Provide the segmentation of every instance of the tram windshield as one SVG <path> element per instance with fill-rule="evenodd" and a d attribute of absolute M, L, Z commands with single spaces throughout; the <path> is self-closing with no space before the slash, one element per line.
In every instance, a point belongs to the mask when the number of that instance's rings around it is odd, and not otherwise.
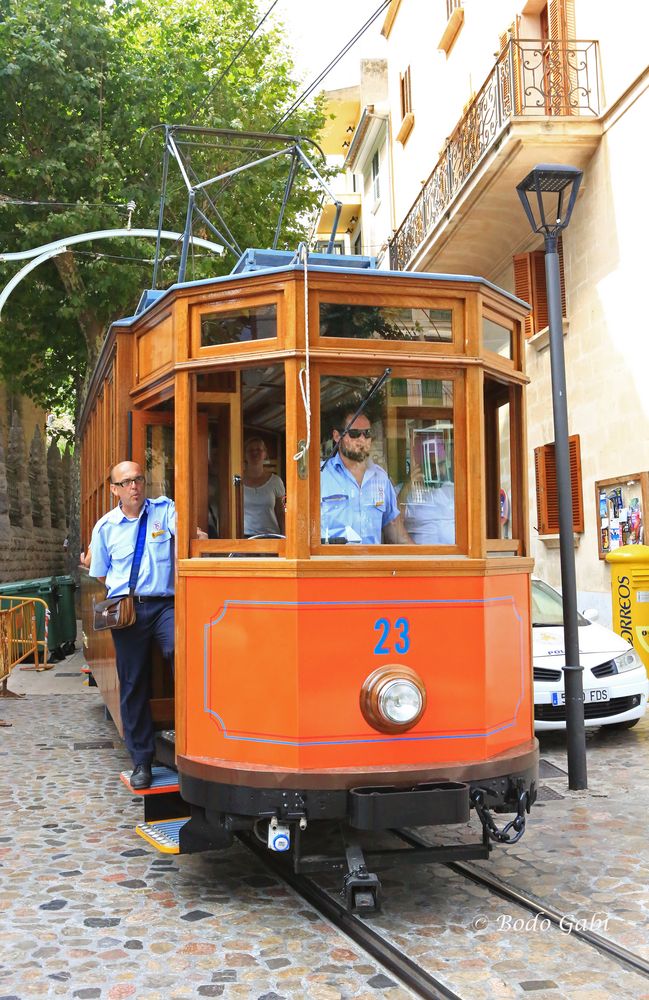
<path fill-rule="evenodd" d="M 360 377 L 324 375 L 320 383 L 321 415 L 321 539 L 323 544 L 375 545 L 390 544 L 453 546 L 456 541 L 454 467 L 454 382 L 450 379 L 428 379 L 400 377 L 398 371 L 354 419 L 374 380 Z"/>

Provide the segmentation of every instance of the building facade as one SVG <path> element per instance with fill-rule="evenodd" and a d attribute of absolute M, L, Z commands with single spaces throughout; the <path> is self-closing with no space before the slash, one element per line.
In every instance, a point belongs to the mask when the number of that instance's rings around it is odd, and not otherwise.
<path fill-rule="evenodd" d="M 382 30 L 387 40 L 387 101 L 380 106 L 386 146 L 377 181 L 393 202 L 372 231 L 372 243 L 389 251 L 375 254 L 384 268 L 482 275 L 532 304 L 526 349 L 530 524 L 537 574 L 555 586 L 560 580 L 549 342 L 542 238 L 532 234 L 514 188 L 537 163 L 564 163 L 581 168 L 585 175 L 573 217 L 560 246 L 579 607 L 597 607 L 603 622 L 610 621 L 610 571 L 604 554 L 621 544 L 643 541 L 649 506 L 649 395 L 647 388 L 649 340 L 638 293 L 642 286 L 647 206 L 638 184 L 644 172 L 639 152 L 646 138 L 648 72 L 645 38 L 649 21 L 646 4 L 632 0 L 621 18 L 602 0 L 392 0 Z M 377 149 L 377 132 L 361 131 L 363 104 L 346 167 L 365 171 L 359 224 L 364 231 L 374 204 L 367 190 L 367 167 Z"/>

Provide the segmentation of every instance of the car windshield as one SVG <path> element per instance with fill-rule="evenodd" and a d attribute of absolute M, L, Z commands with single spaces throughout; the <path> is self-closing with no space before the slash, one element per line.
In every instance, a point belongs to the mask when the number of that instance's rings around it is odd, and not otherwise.
<path fill-rule="evenodd" d="M 561 595 L 549 586 L 539 580 L 532 580 L 532 626 L 563 626 L 563 609 Z M 578 613 L 578 622 L 579 626 L 591 624 L 586 618 Z"/>

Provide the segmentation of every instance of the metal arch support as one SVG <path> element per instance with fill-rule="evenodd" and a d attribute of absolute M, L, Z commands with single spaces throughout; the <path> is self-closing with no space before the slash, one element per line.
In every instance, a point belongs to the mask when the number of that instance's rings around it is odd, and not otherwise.
<path fill-rule="evenodd" d="M 48 260 L 67 251 L 67 246 L 62 246 L 54 249 L 50 249 L 36 257 L 28 263 L 16 274 L 12 278 L 5 286 L 0 293 L 0 316 L 6 302 L 16 287 L 29 273 Z"/>
<path fill-rule="evenodd" d="M 15 288 L 29 273 L 46 261 L 67 251 L 71 245 L 101 239 L 129 236 L 135 236 L 178 241 L 183 239 L 183 235 L 175 232 L 146 229 L 121 229 L 100 231 L 83 234 L 77 234 L 31 250 L 0 254 L 0 262 L 30 260 L 25 266 L 13 276 L 0 292 L 0 315 L 5 304 Z M 223 246 L 195 236 L 192 241 L 199 246 L 221 254 L 224 250 Z"/>
<path fill-rule="evenodd" d="M 0 253 L 0 262 L 7 262 L 25 260 L 38 256 L 49 250 L 68 247 L 71 245 L 101 239 L 118 238 L 135 236 L 142 237 L 157 238 L 159 231 L 155 229 L 112 229 L 73 235 L 29 250 L 9 253 Z M 224 246 L 195 236 L 193 240 L 196 245 L 221 255 L 224 251 Z M 163 230 L 159 233 L 161 239 L 179 241 L 183 239 L 183 234 L 172 231 Z"/>

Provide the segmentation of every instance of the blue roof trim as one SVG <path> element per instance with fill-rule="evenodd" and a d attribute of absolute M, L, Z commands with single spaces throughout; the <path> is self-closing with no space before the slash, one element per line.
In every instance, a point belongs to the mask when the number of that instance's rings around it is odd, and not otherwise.
<path fill-rule="evenodd" d="M 289 251 L 252 249 L 247 249 L 232 270 L 231 275 L 242 274 L 263 270 L 288 267 L 297 263 L 297 257 L 295 253 Z M 320 264 L 333 269 L 348 268 L 366 270 L 376 270 L 376 258 L 367 256 L 331 254 L 320 252 L 311 252 L 308 256 L 308 263 L 310 267 Z M 304 265 L 300 261 L 300 269 Z"/>
<path fill-rule="evenodd" d="M 230 282 L 237 279 L 273 273 L 287 273 L 304 270 L 302 263 L 298 262 L 296 254 L 288 251 L 248 249 L 241 257 L 230 274 L 187 282 L 173 284 L 167 290 L 148 290 L 143 293 L 134 316 L 122 318 L 113 322 L 112 326 L 130 326 L 145 312 L 161 299 L 173 291 L 192 288 L 198 288 Z M 341 274 L 358 275 L 359 270 L 370 276 L 380 278 L 388 276 L 404 279 L 447 281 L 453 283 L 473 282 L 495 291 L 511 301 L 529 310 L 530 304 L 481 276 L 411 271 L 398 271 L 377 269 L 375 258 L 352 255 L 340 255 L 313 252 L 308 254 L 308 267 L 310 272 L 327 273 L 334 271 Z"/>

